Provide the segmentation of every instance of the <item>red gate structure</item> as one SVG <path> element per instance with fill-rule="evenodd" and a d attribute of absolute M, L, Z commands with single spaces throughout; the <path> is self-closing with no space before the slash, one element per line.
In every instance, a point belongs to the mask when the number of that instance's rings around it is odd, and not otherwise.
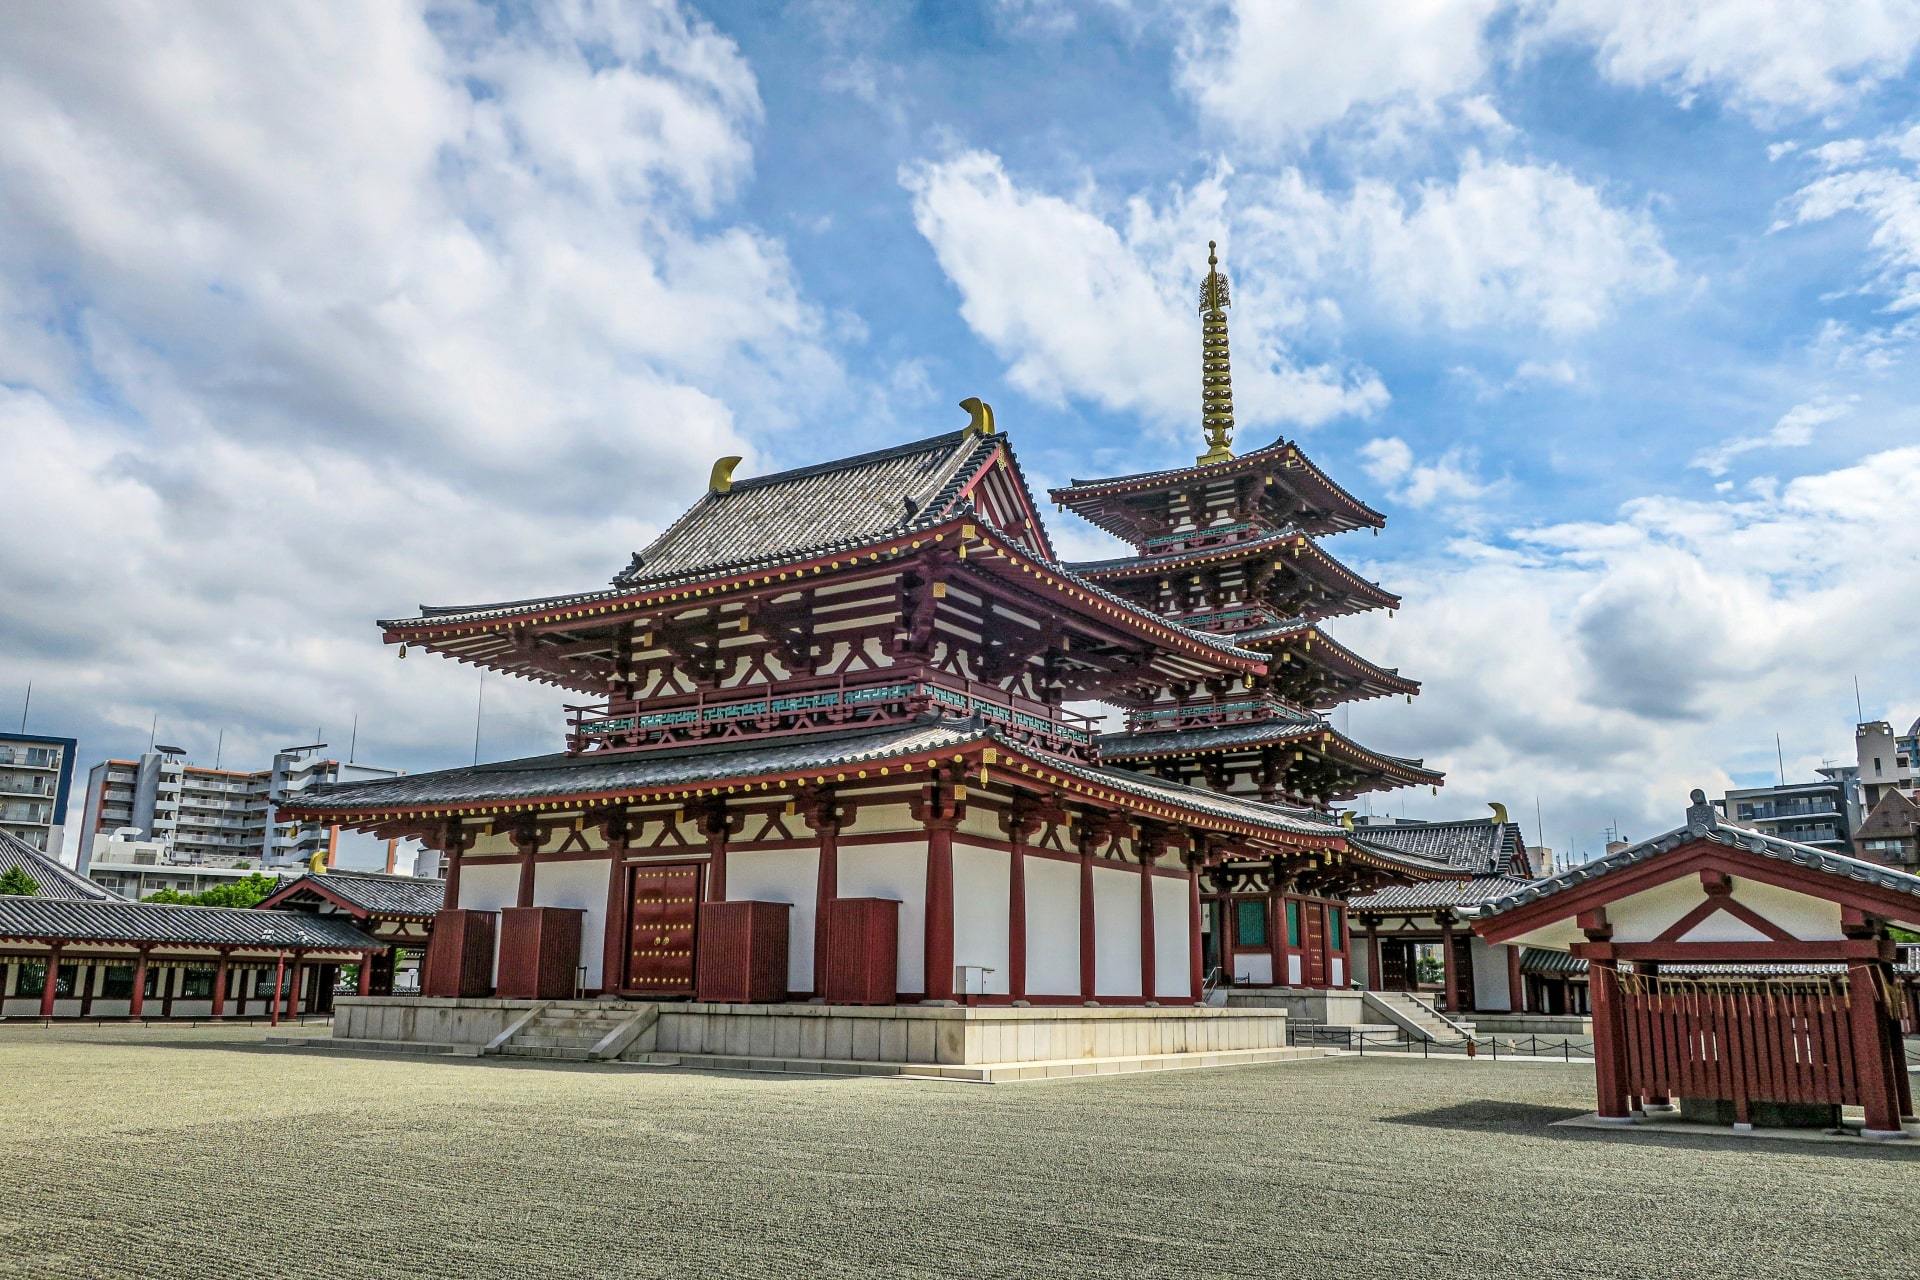
<path fill-rule="evenodd" d="M 1865 1136 L 1902 1139 L 1913 1109 L 1900 1030 L 1906 999 L 1893 980 L 1894 945 L 1889 928 L 1920 924 L 1920 877 L 1722 823 L 1697 789 L 1686 827 L 1540 881 L 1485 907 L 1473 927 L 1489 942 L 1565 951 L 1588 962 L 1592 989 L 1598 1116 L 1625 1124 L 1678 1098 L 1729 1103 L 1736 1126 L 1750 1126 L 1755 1103 L 1862 1107 Z"/>

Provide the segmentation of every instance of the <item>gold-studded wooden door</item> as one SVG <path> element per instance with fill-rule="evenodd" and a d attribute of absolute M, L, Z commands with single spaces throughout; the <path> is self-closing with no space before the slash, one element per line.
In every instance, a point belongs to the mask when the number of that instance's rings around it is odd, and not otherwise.
<path fill-rule="evenodd" d="M 629 883 L 630 920 L 626 989 L 648 995 L 691 995 L 695 988 L 695 939 L 700 890 L 700 863 L 632 867 Z"/>

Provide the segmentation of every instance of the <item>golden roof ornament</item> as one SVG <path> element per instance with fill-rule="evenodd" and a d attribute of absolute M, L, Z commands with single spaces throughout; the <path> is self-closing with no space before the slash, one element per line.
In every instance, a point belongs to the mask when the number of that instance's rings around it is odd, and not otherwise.
<path fill-rule="evenodd" d="M 1216 242 L 1209 241 L 1209 271 L 1200 288 L 1199 305 L 1203 331 L 1203 426 L 1209 451 L 1197 458 L 1197 464 L 1205 465 L 1232 460 L 1230 445 L 1234 427 L 1227 318 L 1224 311 L 1230 304 L 1228 277 L 1217 270 Z"/>

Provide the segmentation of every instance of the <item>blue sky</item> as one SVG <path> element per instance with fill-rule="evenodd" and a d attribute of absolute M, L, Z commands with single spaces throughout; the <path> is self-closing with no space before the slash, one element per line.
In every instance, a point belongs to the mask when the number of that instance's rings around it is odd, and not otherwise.
<path fill-rule="evenodd" d="M 1448 769 L 1444 792 L 1372 802 L 1420 817 L 1542 807 L 1548 844 L 1592 849 L 1609 822 L 1644 835 L 1676 823 L 1686 789 L 1770 778 L 1777 731 L 1792 776 L 1850 754 L 1855 675 L 1869 718 L 1920 716 L 1920 426 L 1911 407 L 1920 262 L 1920 146 L 1913 69 L 1920 5 L 1879 0 L 1403 0 L 1394 4 L 910 3 L 391 5 L 370 0 L 255 14 L 225 6 L 61 6 L 0 17 L 0 446 L 13 464 L 13 513 L 0 537 L 0 685 L 36 688 L 32 729 L 79 735 L 88 758 L 139 750 L 151 724 L 206 759 L 223 731 L 230 763 L 360 721 L 361 758 L 418 769 L 470 759 L 477 675 L 449 663 L 397 663 L 370 623 L 430 603 L 512 598 L 597 585 L 697 494 L 713 456 L 735 451 L 767 470 L 952 428 L 965 395 L 989 398 L 1037 484 L 1179 464 L 1199 452 L 1196 286 L 1212 238 L 1230 275 L 1240 445 L 1289 436 L 1390 517 L 1385 535 L 1336 538 L 1329 549 L 1406 596 L 1400 615 L 1340 623 L 1341 638 L 1426 682 L 1421 700 L 1352 709 L 1355 736 Z M 497 759 L 555 746 L 558 698 L 499 680 L 488 685 L 481 754 Z M 1063 514 L 1052 528 L 1068 555 L 1096 552 L 1101 537 Z"/>

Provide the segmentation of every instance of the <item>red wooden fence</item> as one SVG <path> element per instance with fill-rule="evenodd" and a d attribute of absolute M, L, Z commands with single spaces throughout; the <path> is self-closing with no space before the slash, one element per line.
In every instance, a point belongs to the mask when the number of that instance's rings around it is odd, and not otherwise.
<path fill-rule="evenodd" d="M 1617 979 L 1626 1034 L 1625 1055 L 1628 1093 L 1791 1103 L 1858 1105 L 1863 1103 L 1849 1011 L 1849 980 L 1841 974 L 1780 980 L 1757 978 L 1707 981 L 1622 974 Z"/>

